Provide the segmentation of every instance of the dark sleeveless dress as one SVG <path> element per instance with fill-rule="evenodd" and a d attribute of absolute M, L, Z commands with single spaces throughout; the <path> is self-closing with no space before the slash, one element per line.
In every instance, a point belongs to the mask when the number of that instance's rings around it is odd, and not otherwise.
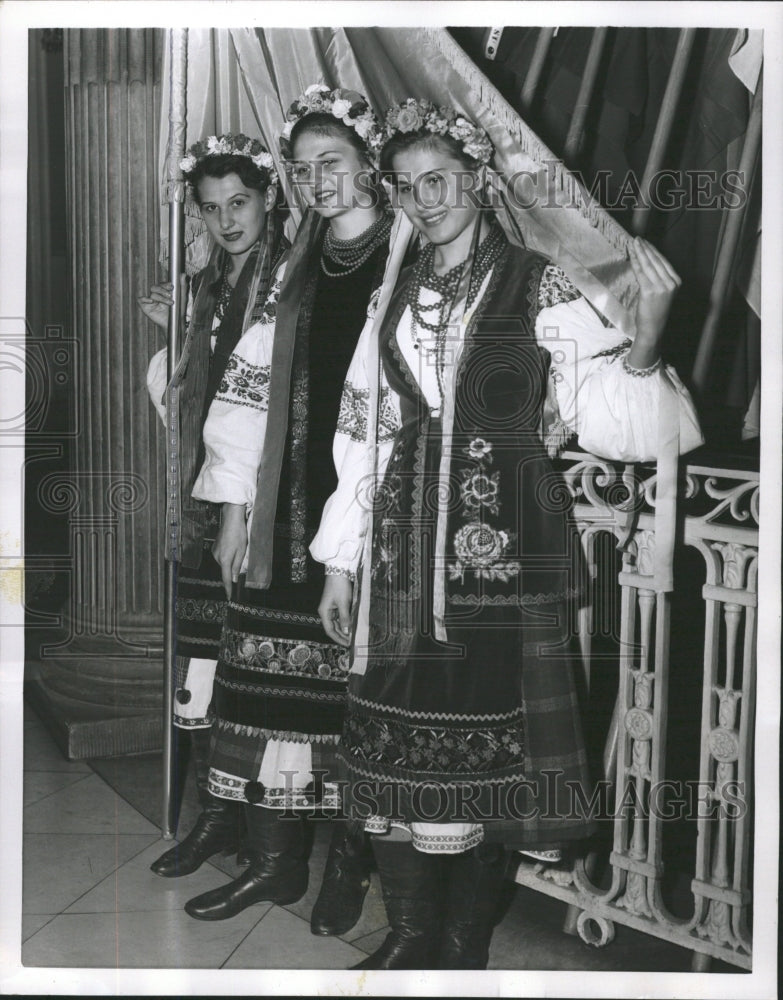
<path fill-rule="evenodd" d="M 226 613 L 215 685 L 216 724 L 212 733 L 210 792 L 219 797 L 280 807 L 298 804 L 284 788 L 260 787 L 257 776 L 269 739 L 311 744 L 313 768 L 327 781 L 336 779 L 334 749 L 342 731 L 349 661 L 346 650 L 328 641 L 317 614 L 324 583 L 324 567 L 312 559 L 308 547 L 318 527 L 323 506 L 337 483 L 331 448 L 346 373 L 362 329 L 372 291 L 380 282 L 389 246 L 381 245 L 361 267 L 346 276 L 329 277 L 320 269 L 320 242 L 312 253 L 295 339 L 286 447 L 277 500 L 271 586 L 265 590 L 244 586 L 241 578 Z"/>
<path fill-rule="evenodd" d="M 373 525 L 372 566 L 360 584 L 371 587 L 367 672 L 350 676 L 345 730 L 338 752 L 348 774 L 347 808 L 357 820 L 381 816 L 408 822 L 483 824 L 484 840 L 499 840 L 511 847 L 552 848 L 592 832 L 578 808 L 579 794 L 590 795 L 572 668 L 577 659 L 571 641 L 569 603 L 579 591 L 579 544 L 562 498 L 566 495 L 541 442 L 539 428 L 549 360 L 534 338 L 538 283 L 546 260 L 509 245 L 497 263 L 467 331 L 458 371 L 447 500 L 445 618 L 447 641 L 436 640 L 433 624 L 436 518 L 443 437 L 440 417 L 434 416 L 396 342 L 397 328 L 405 307 L 406 274 L 402 276 L 381 336 L 380 351 L 386 379 L 400 400 L 402 423 L 386 470 Z"/>

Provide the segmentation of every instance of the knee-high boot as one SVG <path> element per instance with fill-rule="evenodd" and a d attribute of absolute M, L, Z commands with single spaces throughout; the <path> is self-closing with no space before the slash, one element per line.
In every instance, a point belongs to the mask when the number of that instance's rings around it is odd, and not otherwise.
<path fill-rule="evenodd" d="M 410 842 L 389 842 L 380 837 L 373 839 L 373 848 L 380 876 L 383 897 L 391 930 L 378 950 L 353 968 L 358 969 L 398 969 L 405 970 L 437 968 L 442 916 L 442 857 L 417 851 Z"/>
<path fill-rule="evenodd" d="M 449 859 L 451 863 L 446 900 L 440 959 L 440 969 L 487 969 L 489 947 L 507 863 L 508 855 L 500 845 L 483 845 Z"/>
<path fill-rule="evenodd" d="M 191 760 L 193 764 L 199 801 L 204 811 L 212 814 L 218 807 L 214 803 L 221 803 L 227 817 L 234 826 L 233 838 L 226 849 L 229 853 L 237 852 L 236 862 L 244 868 L 251 860 L 246 842 L 246 825 L 243 803 L 218 798 L 209 792 L 210 746 L 211 728 L 190 730 L 191 742 Z"/>
<path fill-rule="evenodd" d="M 347 933 L 358 922 L 369 885 L 369 859 L 370 849 L 366 836 L 358 823 L 348 820 L 334 820 L 332 824 L 333 830 L 322 885 L 311 915 L 311 933 L 318 935 L 338 935 Z"/>
<path fill-rule="evenodd" d="M 202 810 L 194 827 L 184 840 L 170 849 L 152 863 L 151 870 L 162 877 L 178 877 L 190 874 L 198 869 L 208 858 L 222 851 L 232 852 L 238 849 L 241 822 L 238 806 L 234 803 L 211 795 L 208 790 L 208 763 L 209 729 L 195 729 L 190 732 L 191 744 L 191 760 L 194 766 L 199 800 Z"/>
<path fill-rule="evenodd" d="M 210 740 L 211 728 L 198 728 L 190 730 L 190 759 L 193 766 L 199 802 L 203 807 L 210 804 L 210 800 L 215 797 L 210 794 L 208 786 Z"/>
<path fill-rule="evenodd" d="M 281 815 L 279 811 L 257 806 L 248 806 L 246 810 L 248 841 L 252 860 L 246 871 L 236 879 L 226 885 L 196 897 L 185 904 L 185 911 L 194 918 L 204 920 L 220 920 L 230 918 L 256 902 L 266 901 L 282 904 L 295 903 L 306 893 L 308 879 L 308 868 L 304 852 L 304 830 L 302 816 Z"/>

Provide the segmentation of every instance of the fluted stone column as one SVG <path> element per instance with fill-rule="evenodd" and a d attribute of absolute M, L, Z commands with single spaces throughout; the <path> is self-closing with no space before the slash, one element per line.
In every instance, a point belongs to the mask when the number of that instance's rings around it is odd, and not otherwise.
<path fill-rule="evenodd" d="M 163 670 L 163 530 L 164 494 L 163 439 L 146 390 L 145 373 L 151 355 L 164 344 L 164 335 L 144 318 L 135 301 L 161 273 L 157 265 L 159 206 L 157 159 L 163 32 L 155 29 L 77 29 L 65 31 L 65 99 L 67 206 L 72 331 L 76 344 L 76 432 L 72 472 L 47 476 L 38 489 L 42 509 L 70 517 L 70 601 L 63 614 L 64 633 L 41 649 L 42 670 L 36 693 L 65 741 L 70 757 L 105 756 L 160 747 Z"/>

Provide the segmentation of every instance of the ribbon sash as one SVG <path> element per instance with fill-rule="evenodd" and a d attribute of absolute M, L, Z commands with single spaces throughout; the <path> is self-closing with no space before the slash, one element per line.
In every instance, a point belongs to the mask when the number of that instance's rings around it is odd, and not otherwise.
<path fill-rule="evenodd" d="M 256 496 L 250 532 L 246 586 L 266 590 L 271 584 L 275 516 L 277 507 L 278 491 L 287 434 L 291 376 L 298 321 L 311 250 L 321 230 L 322 219 L 315 212 L 309 212 L 299 227 L 290 254 L 278 304 L 272 353 L 270 393 L 265 437 L 257 480 Z"/>

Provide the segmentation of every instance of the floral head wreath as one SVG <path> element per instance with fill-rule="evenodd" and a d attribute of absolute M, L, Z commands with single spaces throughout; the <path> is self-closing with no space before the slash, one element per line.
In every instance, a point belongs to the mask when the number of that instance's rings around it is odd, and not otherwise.
<path fill-rule="evenodd" d="M 209 156 L 222 155 L 247 156 L 256 167 L 267 172 L 269 186 L 275 186 L 279 180 L 274 165 L 273 158 L 259 140 L 250 138 L 242 133 L 236 135 L 229 133 L 218 136 L 210 136 L 192 145 L 179 164 L 181 170 L 186 176 L 194 171 L 199 163 Z"/>
<path fill-rule="evenodd" d="M 494 148 L 486 132 L 450 107 L 444 106 L 437 106 L 428 101 L 409 98 L 405 101 L 392 106 L 386 113 L 383 134 L 384 144 L 396 134 L 406 134 L 419 131 L 427 131 L 435 135 L 449 136 L 461 144 L 465 154 L 482 164 L 488 163 L 493 153 Z"/>
<path fill-rule="evenodd" d="M 346 90 L 340 88 L 332 89 L 323 84 L 313 84 L 291 104 L 286 115 L 286 121 L 280 137 L 281 152 L 286 159 L 292 159 L 290 139 L 294 124 L 308 115 L 316 113 L 328 113 L 355 131 L 366 146 L 371 160 L 377 160 L 382 142 L 382 136 L 380 123 L 365 97 L 358 92 Z"/>

